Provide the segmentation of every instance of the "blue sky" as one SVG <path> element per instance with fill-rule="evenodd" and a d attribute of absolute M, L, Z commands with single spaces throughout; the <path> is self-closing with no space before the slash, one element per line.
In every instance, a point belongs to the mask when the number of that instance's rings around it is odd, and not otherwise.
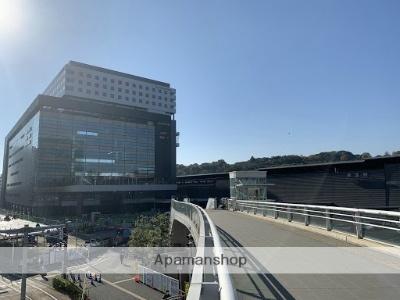
<path fill-rule="evenodd" d="M 11 18 L 5 16 L 0 24 L 0 154 L 2 158 L 4 137 L 37 94 L 41 92 L 67 61 L 74 60 L 169 82 L 177 89 L 177 125 L 181 134 L 177 157 L 179 163 L 205 162 L 222 158 L 229 162 L 246 160 L 252 155 L 256 157 L 289 154 L 308 154 L 332 150 L 348 150 L 359 153 L 366 151 L 374 155 L 399 150 L 400 102 L 400 1 L 260 1 L 148 1 L 32 1 L 0 0 L 0 10 L 10 12 Z"/>

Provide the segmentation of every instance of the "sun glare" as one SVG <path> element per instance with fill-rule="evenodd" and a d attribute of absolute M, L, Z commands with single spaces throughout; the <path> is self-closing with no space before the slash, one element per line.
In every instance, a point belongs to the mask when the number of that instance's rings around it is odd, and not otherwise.
<path fill-rule="evenodd" d="M 9 34 L 16 33 L 20 24 L 20 13 L 18 3 L 18 1 L 12 0 L 0 0 L 0 35 L 1 33 L 5 34 Z"/>

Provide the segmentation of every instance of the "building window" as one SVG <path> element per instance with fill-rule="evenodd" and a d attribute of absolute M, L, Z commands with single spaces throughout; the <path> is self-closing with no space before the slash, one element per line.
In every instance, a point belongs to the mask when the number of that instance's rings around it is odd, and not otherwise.
<path fill-rule="evenodd" d="M 132 102 L 136 102 L 136 98 L 133 97 L 132 100 Z"/>
<path fill-rule="evenodd" d="M 129 97 L 125 96 L 125 101 L 129 101 Z"/>
<path fill-rule="evenodd" d="M 149 96 L 150 95 L 146 93 L 145 96 L 146 97 L 148 98 Z"/>
<path fill-rule="evenodd" d="M 146 100 L 146 104 L 149 104 L 149 102 L 150 101 Z"/>
<path fill-rule="evenodd" d="M 79 92 L 83 92 L 83 90 L 80 86 L 78 89 Z"/>
<path fill-rule="evenodd" d="M 132 87 L 135 87 L 136 89 L 136 84 L 134 83 L 132 83 Z"/>
<path fill-rule="evenodd" d="M 79 84 L 83 84 L 83 81 L 81 80 L 78 81 Z"/>
<path fill-rule="evenodd" d="M 88 77 L 86 78 L 92 78 L 92 75 L 90 74 L 85 75 Z"/>
<path fill-rule="evenodd" d="M 107 95 L 104 91 L 102 94 L 103 97 L 106 97 Z"/>
<path fill-rule="evenodd" d="M 132 91 L 132 94 L 135 95 L 136 95 L 136 91 Z"/>
<path fill-rule="evenodd" d="M 110 97 L 113 98 L 114 98 L 114 94 L 110 94 Z"/>
<path fill-rule="evenodd" d="M 142 103 L 142 99 L 139 99 L 139 103 Z"/>
<path fill-rule="evenodd" d="M 103 77 L 103 81 L 106 82 L 107 82 L 107 78 L 105 77 Z"/>
<path fill-rule="evenodd" d="M 145 88 L 146 91 L 150 89 L 149 88 L 147 85 Z"/>
<path fill-rule="evenodd" d="M 105 84 L 103 84 L 103 89 L 107 89 L 107 85 Z"/>
<path fill-rule="evenodd" d="M 122 83 L 122 81 L 120 80 L 118 80 L 118 84 L 121 85 Z"/>
<path fill-rule="evenodd" d="M 111 83 L 114 83 L 114 79 L 110 79 Z"/>
<path fill-rule="evenodd" d="M 94 95 L 99 95 L 99 93 L 96 89 L 94 93 L 96 94 Z"/>
<path fill-rule="evenodd" d="M 114 90 L 114 86 L 110 86 L 110 90 Z"/>
<path fill-rule="evenodd" d="M 139 89 L 142 89 L 142 85 L 139 85 Z"/>
<path fill-rule="evenodd" d="M 97 88 L 100 86 L 98 85 L 100 84 L 96 83 L 93 85 Z"/>
<path fill-rule="evenodd" d="M 125 82 L 125 86 L 129 86 L 129 82 Z"/>
<path fill-rule="evenodd" d="M 77 131 L 78 136 L 79 135 L 90 136 L 98 136 L 98 133 L 96 132 L 94 132 L 81 130 L 79 131 Z"/>
<path fill-rule="evenodd" d="M 121 100 L 122 98 L 122 96 L 120 95 L 118 95 L 118 99 Z"/>
<path fill-rule="evenodd" d="M 155 99 L 155 95 L 153 93 L 152 98 Z"/>
<path fill-rule="evenodd" d="M 91 86 L 91 82 L 87 82 L 87 86 Z"/>
<path fill-rule="evenodd" d="M 154 106 L 157 104 L 153 101 L 152 104 Z"/>
<path fill-rule="evenodd" d="M 90 89 L 86 89 L 86 94 L 91 94 L 91 90 Z"/>
<path fill-rule="evenodd" d="M 118 92 L 122 92 L 122 89 L 120 88 L 118 88 Z"/>
<path fill-rule="evenodd" d="M 95 80 L 99 80 L 99 76 L 97 75 L 94 76 Z"/>
<path fill-rule="evenodd" d="M 129 95 L 129 90 L 127 89 L 125 89 L 125 93 L 128 93 Z"/>

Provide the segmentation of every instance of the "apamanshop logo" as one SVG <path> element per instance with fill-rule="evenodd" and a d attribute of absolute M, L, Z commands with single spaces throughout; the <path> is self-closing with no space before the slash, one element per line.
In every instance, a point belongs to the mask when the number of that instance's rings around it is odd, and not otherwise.
<path fill-rule="evenodd" d="M 155 260 L 154 265 L 161 265 L 166 268 L 169 266 L 189 266 L 189 267 L 198 265 L 209 266 L 219 266 L 217 265 L 235 266 L 240 268 L 247 264 L 247 258 L 242 256 L 231 256 L 229 257 L 222 254 L 219 256 L 203 256 L 205 257 L 197 256 L 192 257 L 190 256 L 162 256 L 158 254 Z"/>

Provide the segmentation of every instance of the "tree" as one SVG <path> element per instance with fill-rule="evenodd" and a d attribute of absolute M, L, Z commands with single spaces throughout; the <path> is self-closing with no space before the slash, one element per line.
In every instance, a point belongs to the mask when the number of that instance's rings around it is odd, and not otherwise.
<path fill-rule="evenodd" d="M 222 159 L 213 162 L 198 164 L 192 164 L 187 166 L 178 164 L 177 167 L 177 175 L 187 175 L 208 173 L 247 170 L 253 170 L 267 167 L 288 165 L 301 164 L 324 163 L 342 161 L 350 161 L 371 158 L 371 154 L 367 152 L 360 154 L 354 154 L 348 151 L 330 151 L 328 152 L 323 152 L 307 156 L 297 155 L 290 155 L 256 158 L 252 155 L 249 160 L 230 164 L 227 163 Z M 393 155 L 399 155 L 400 151 L 398 151 L 393 153 Z M 385 156 L 390 156 L 388 152 Z"/>
<path fill-rule="evenodd" d="M 361 158 L 363 159 L 367 159 L 372 158 L 371 154 L 367 152 L 365 152 L 361 154 Z"/>
<path fill-rule="evenodd" d="M 159 213 L 153 216 L 140 216 L 137 220 L 129 241 L 128 244 L 131 247 L 169 247 L 169 214 L 165 213 Z"/>

